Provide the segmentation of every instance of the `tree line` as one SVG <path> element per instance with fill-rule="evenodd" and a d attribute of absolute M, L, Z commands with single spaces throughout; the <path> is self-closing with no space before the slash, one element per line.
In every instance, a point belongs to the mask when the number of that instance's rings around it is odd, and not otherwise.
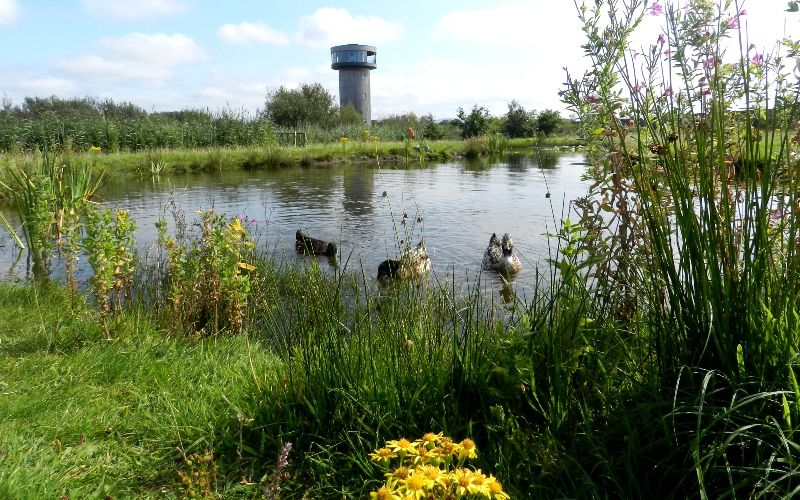
<path fill-rule="evenodd" d="M 276 142 L 277 130 L 310 130 L 309 136 L 320 142 L 335 141 L 341 136 L 363 131 L 361 115 L 351 106 L 339 107 L 332 96 L 320 83 L 310 83 L 291 89 L 283 86 L 269 92 L 266 96 L 263 109 L 255 113 L 227 110 L 213 112 L 208 109 L 186 109 L 174 111 L 148 111 L 134 103 L 92 98 L 27 97 L 17 106 L 5 96 L 0 103 L 0 151 L 65 150 L 87 150 L 91 147 L 100 147 L 104 151 L 132 151 L 155 148 L 191 148 L 257 146 Z M 526 110 L 515 100 L 508 104 L 508 112 L 500 117 L 491 116 L 486 108 L 476 104 L 468 114 L 460 107 L 453 120 L 437 120 L 430 114 L 418 117 L 413 113 L 389 116 L 373 122 L 372 133 L 386 141 L 402 139 L 405 129 L 413 127 L 419 139 L 433 140 L 467 138 L 498 133 L 512 138 L 554 134 L 565 124 L 557 111 L 547 110 L 538 113 Z"/>

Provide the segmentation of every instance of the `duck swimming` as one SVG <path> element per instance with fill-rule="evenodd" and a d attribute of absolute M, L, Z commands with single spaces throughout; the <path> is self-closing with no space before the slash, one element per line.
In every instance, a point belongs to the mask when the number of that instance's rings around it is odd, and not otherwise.
<path fill-rule="evenodd" d="M 482 267 L 485 270 L 491 270 L 502 273 L 511 274 L 519 272 L 522 266 L 520 260 L 513 252 L 513 241 L 509 233 L 505 233 L 502 238 L 502 241 L 497 238 L 496 233 L 493 233 L 491 237 L 483 258 Z"/>
<path fill-rule="evenodd" d="M 313 238 L 305 234 L 301 230 L 297 230 L 295 246 L 297 251 L 302 253 L 332 257 L 336 257 L 337 249 L 335 243 L 321 240 Z"/>
<path fill-rule="evenodd" d="M 398 259 L 388 259 L 380 263 L 378 270 L 378 280 L 385 281 L 395 277 L 404 278 L 402 279 L 421 276 L 431 270 L 431 262 L 422 239 L 415 248 L 404 251 Z"/>

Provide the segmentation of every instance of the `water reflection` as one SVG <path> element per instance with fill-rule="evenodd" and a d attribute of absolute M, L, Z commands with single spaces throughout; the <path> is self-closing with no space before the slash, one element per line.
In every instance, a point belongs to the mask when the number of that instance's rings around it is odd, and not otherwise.
<path fill-rule="evenodd" d="M 362 266 L 367 277 L 375 277 L 380 261 L 398 255 L 401 240 L 415 245 L 423 237 L 432 261 L 434 277 L 461 286 L 478 275 L 487 240 L 492 233 L 512 233 L 524 269 L 514 277 L 514 287 L 534 281 L 537 262 L 548 256 L 549 248 L 545 233 L 552 230 L 554 213 L 561 217 L 561 204 L 584 194 L 588 185 L 581 180 L 583 155 L 561 155 L 515 155 L 501 161 L 479 160 L 418 165 L 405 169 L 398 166 L 349 165 L 257 171 L 235 171 L 222 174 L 162 175 L 156 183 L 150 176 L 106 186 L 101 194 L 106 206 L 130 209 L 138 227 L 136 236 L 142 251 L 152 250 L 156 235 L 154 222 L 166 214 L 172 232 L 177 230 L 170 213 L 183 214 L 190 230 L 198 210 L 211 208 L 233 215 L 245 214 L 258 221 L 251 226 L 258 234 L 259 247 L 279 259 L 294 260 L 318 259 L 322 266 L 332 267 L 325 257 L 300 256 L 293 249 L 298 228 L 317 238 L 337 243 L 345 272 L 360 272 Z M 0 243 L 0 273 L 7 273 L 18 254 L 4 238 Z M 492 276 L 482 281 L 507 301 L 510 291 L 501 278 Z M 24 274 L 24 265 L 18 264 L 12 275 Z"/>
<path fill-rule="evenodd" d="M 375 187 L 374 174 L 374 169 L 367 167 L 352 167 L 343 169 L 343 194 L 342 205 L 345 212 L 352 216 L 362 217 L 374 214 L 373 199 Z"/>

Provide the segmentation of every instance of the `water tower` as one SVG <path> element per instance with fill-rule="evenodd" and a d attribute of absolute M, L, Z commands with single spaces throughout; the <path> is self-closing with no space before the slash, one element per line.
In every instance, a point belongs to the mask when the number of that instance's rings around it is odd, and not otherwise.
<path fill-rule="evenodd" d="M 349 44 L 331 47 L 331 68 L 339 71 L 339 86 L 340 106 L 351 105 L 360 113 L 366 125 L 371 127 L 371 105 L 370 76 L 369 72 L 377 67 L 376 58 L 376 47 L 366 45 Z"/>

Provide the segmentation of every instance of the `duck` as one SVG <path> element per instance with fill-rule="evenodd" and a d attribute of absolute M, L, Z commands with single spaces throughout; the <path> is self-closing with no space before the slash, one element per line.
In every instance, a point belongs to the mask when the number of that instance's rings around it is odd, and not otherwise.
<path fill-rule="evenodd" d="M 335 257 L 337 253 L 337 248 L 335 243 L 317 239 L 311 237 L 297 229 L 295 246 L 297 251 L 303 253 L 317 255 L 321 255 L 331 257 Z"/>
<path fill-rule="evenodd" d="M 378 280 L 384 282 L 395 277 L 406 279 L 407 278 L 418 277 L 423 275 L 430 271 L 431 267 L 431 262 L 424 244 L 424 240 L 420 240 L 417 246 L 406 250 L 396 259 L 388 259 L 381 262 L 378 268 Z"/>
<path fill-rule="evenodd" d="M 503 235 L 502 240 L 498 239 L 496 233 L 493 233 L 483 257 L 482 266 L 483 270 L 491 270 L 502 273 L 509 274 L 513 274 L 519 272 L 522 267 L 520 260 L 513 252 L 513 240 L 508 232 Z"/>

